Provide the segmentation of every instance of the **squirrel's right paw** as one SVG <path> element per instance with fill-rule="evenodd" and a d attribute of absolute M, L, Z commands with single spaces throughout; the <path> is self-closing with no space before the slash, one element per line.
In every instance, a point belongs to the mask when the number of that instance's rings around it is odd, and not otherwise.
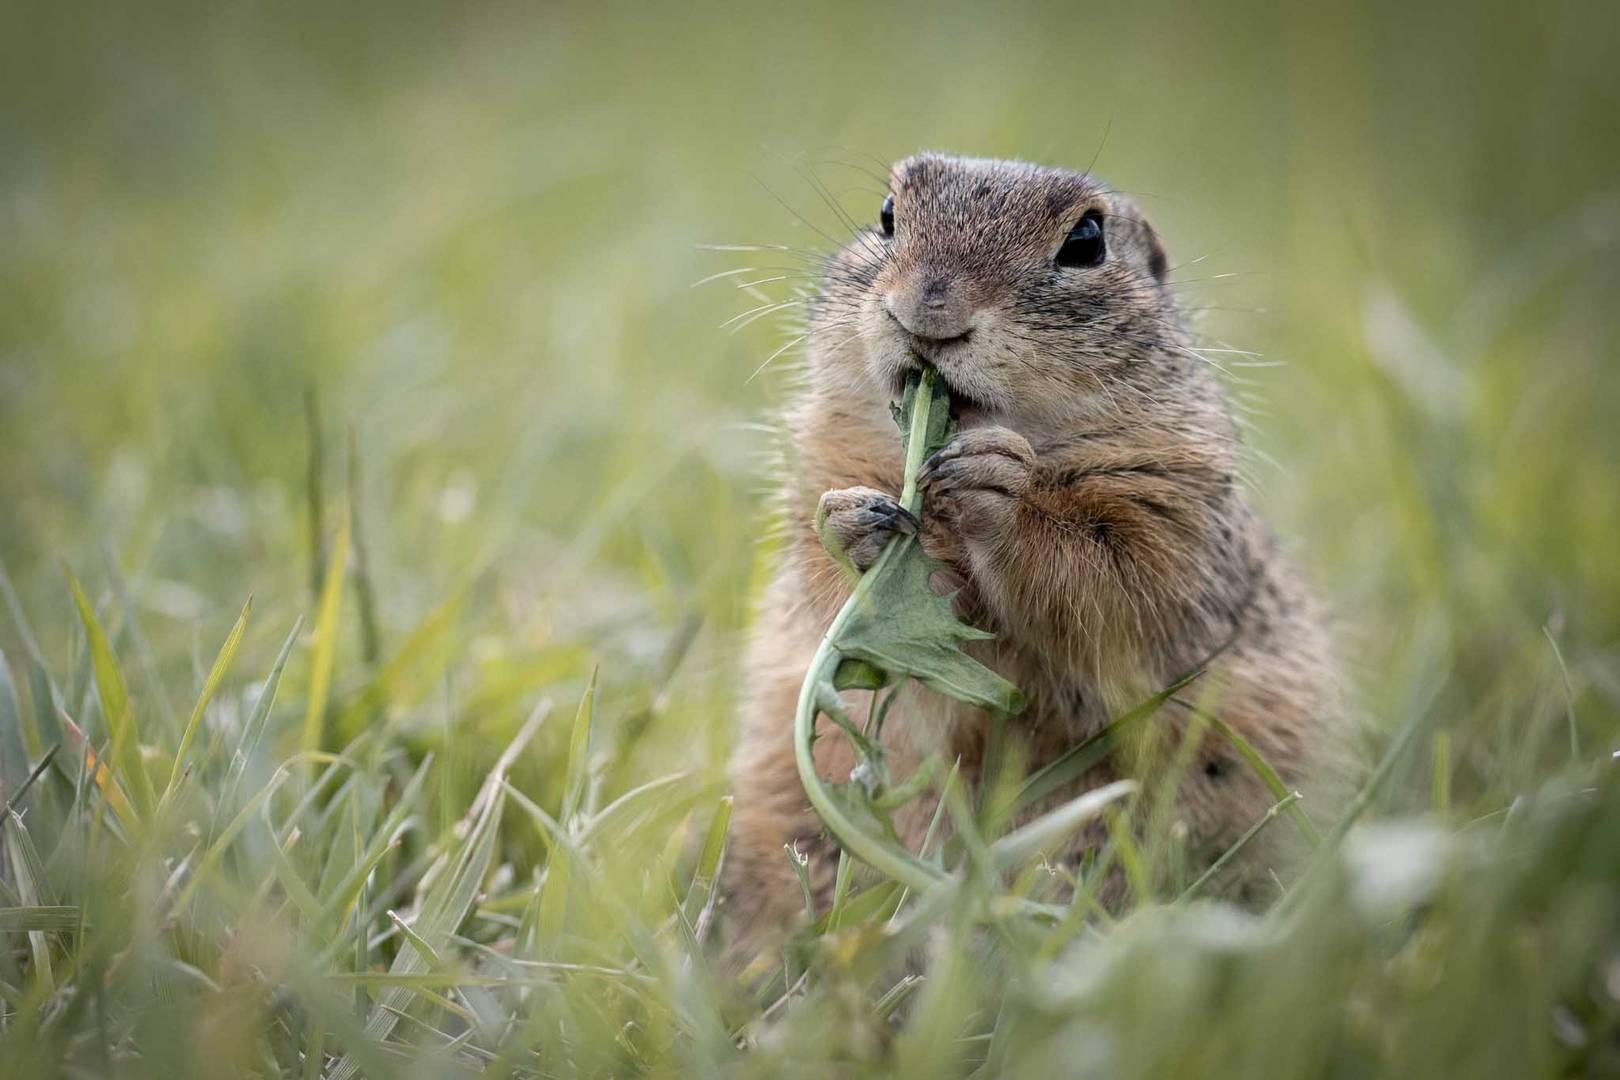
<path fill-rule="evenodd" d="M 818 531 L 825 541 L 838 546 L 858 571 L 863 572 L 871 566 L 896 532 L 915 534 L 918 520 L 891 496 L 873 488 L 857 486 L 825 492 L 819 502 L 816 519 Z"/>

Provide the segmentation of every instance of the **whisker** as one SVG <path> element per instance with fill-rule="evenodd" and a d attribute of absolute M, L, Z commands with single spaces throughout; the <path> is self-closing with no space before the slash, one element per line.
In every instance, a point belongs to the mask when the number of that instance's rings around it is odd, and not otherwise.
<path fill-rule="evenodd" d="M 1231 376 L 1230 372 L 1218 362 L 1210 359 L 1196 351 L 1176 344 L 1168 346 L 1174 351 L 1198 360 L 1212 367 L 1226 375 Z"/>
<path fill-rule="evenodd" d="M 853 241 L 858 243 L 874 258 L 881 258 L 882 253 L 873 243 L 864 227 L 856 222 L 844 209 L 830 190 L 811 167 L 800 168 L 801 175 L 814 189 L 833 213 L 851 233 Z"/>
<path fill-rule="evenodd" d="M 696 288 L 725 278 L 760 271 L 763 267 L 743 267 L 735 269 L 723 271 L 706 276 L 692 283 L 688 288 Z"/>
<path fill-rule="evenodd" d="M 741 325 L 747 326 L 756 318 L 770 313 L 770 311 L 805 303 L 804 299 L 798 298 L 793 300 L 770 302 L 748 310 L 730 318 L 720 324 L 719 329 L 726 329 L 742 320 L 749 320 Z"/>
<path fill-rule="evenodd" d="M 746 379 L 744 385 L 752 383 L 754 379 L 766 370 L 772 362 L 797 345 L 817 334 L 848 325 L 857 321 L 853 315 L 825 326 L 809 329 L 793 338 L 766 358 Z M 859 336 L 859 330 L 832 347 L 838 348 Z"/>
<path fill-rule="evenodd" d="M 842 244 L 834 238 L 808 220 L 805 216 L 796 211 L 759 177 L 755 175 L 754 180 L 775 201 L 789 214 L 802 224 L 809 228 L 834 248 L 842 248 Z"/>
<path fill-rule="evenodd" d="M 748 376 L 743 385 L 749 385 L 775 360 L 784 353 L 810 337 L 815 331 L 808 331 L 793 338 L 771 354 Z"/>

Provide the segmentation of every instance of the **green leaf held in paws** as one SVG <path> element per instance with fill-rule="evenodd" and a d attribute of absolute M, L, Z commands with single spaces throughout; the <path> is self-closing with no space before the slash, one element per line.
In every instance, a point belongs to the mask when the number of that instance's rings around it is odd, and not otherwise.
<path fill-rule="evenodd" d="M 939 873 L 900 846 L 890 829 L 874 827 L 885 815 L 873 813 L 869 802 L 888 782 L 880 745 L 849 718 L 839 690 L 884 688 L 909 677 L 942 694 L 1005 717 L 1021 711 L 1025 702 L 1018 688 L 963 652 L 961 643 L 993 637 L 956 619 L 950 597 L 937 595 L 929 581 L 940 565 L 927 556 L 914 535 L 896 534 L 858 582 L 823 639 L 802 686 L 795 726 L 796 763 L 812 805 L 843 849 L 907 885 L 925 889 Z M 894 412 L 904 438 L 904 484 L 899 503 L 914 514 L 920 511 L 917 477 L 924 459 L 945 445 L 954 432 L 947 389 L 932 369 L 926 368 L 909 375 L 902 403 Z M 811 751 L 817 717 L 825 713 L 849 736 L 859 758 L 854 776 L 860 783 L 835 789 L 817 776 Z M 831 555 L 852 572 L 844 553 L 829 543 Z"/>

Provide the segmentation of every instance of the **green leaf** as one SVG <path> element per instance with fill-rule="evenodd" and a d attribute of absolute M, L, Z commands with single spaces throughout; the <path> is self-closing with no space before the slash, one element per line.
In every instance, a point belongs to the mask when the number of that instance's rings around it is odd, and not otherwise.
<path fill-rule="evenodd" d="M 886 920 L 892 916 L 905 894 L 904 886 L 892 881 L 876 883 L 850 896 L 837 912 L 839 926 L 847 927 L 869 922 Z M 818 935 L 823 934 L 832 928 L 833 912 L 829 911 L 818 917 L 811 913 L 812 930 Z"/>
<path fill-rule="evenodd" d="M 938 595 L 929 582 L 941 565 L 927 556 L 914 536 L 900 535 L 891 541 L 854 590 L 830 637 L 840 658 L 832 684 L 839 689 L 876 688 L 909 676 L 945 695 L 1005 716 L 1019 713 L 1026 703 L 1018 688 L 960 650 L 963 642 L 994 637 L 956 618 L 951 597 Z M 904 483 L 899 502 L 913 514 L 921 511 L 917 479 L 924 461 L 947 443 L 955 431 L 947 388 L 931 368 L 911 374 L 895 418 L 904 435 Z"/>
<path fill-rule="evenodd" d="M 925 862 L 901 845 L 891 826 L 875 813 L 859 787 L 851 784 L 827 784 L 817 779 L 811 796 L 812 802 L 823 822 L 838 840 L 843 849 L 892 878 L 919 892 L 925 891 L 945 876 L 938 868 Z"/>
<path fill-rule="evenodd" d="M 962 642 L 991 639 L 993 635 L 959 621 L 948 598 L 934 593 L 929 580 L 940 565 L 927 557 L 914 537 L 899 536 L 871 570 L 871 588 L 852 596 L 850 614 L 834 644 L 844 659 L 862 660 L 887 676 L 887 683 L 908 676 L 947 696 L 1005 716 L 1020 713 L 1026 702 L 1017 687 L 962 651 Z"/>

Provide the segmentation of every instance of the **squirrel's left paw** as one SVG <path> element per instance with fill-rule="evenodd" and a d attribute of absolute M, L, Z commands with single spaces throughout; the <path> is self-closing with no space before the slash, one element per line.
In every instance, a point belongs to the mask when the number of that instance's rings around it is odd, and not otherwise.
<path fill-rule="evenodd" d="M 924 499 L 924 518 L 937 517 L 970 542 L 996 540 L 1012 523 L 1020 502 L 1029 489 L 1035 461 L 1034 451 L 1025 437 L 1005 427 L 982 427 L 960 433 L 927 461 L 917 480 Z"/>

